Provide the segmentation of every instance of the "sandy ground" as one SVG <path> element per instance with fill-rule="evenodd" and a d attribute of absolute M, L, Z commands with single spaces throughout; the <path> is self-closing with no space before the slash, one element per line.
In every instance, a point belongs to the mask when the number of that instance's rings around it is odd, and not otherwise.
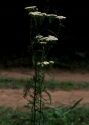
<path fill-rule="evenodd" d="M 50 93 L 52 97 L 52 104 L 55 105 L 69 105 L 69 104 L 71 105 L 77 100 L 81 98 L 83 98 L 83 101 L 82 99 L 81 104 L 88 104 L 89 106 L 89 91 L 78 90 L 76 91 L 54 91 L 50 92 Z M 22 107 L 26 105 L 27 103 L 26 99 L 23 98 L 23 90 L 9 89 L 0 89 L 0 106 L 14 107 L 14 108 L 18 107 Z M 73 81 L 78 82 L 83 81 L 88 82 L 89 80 L 89 73 L 87 72 L 73 72 L 57 70 L 53 70 L 50 72 L 48 71 L 46 75 L 46 79 L 50 79 L 62 81 Z M 25 69 L 19 70 L 21 69 L 12 69 L 10 70 L 0 70 L 0 77 L 19 78 L 18 79 L 32 78 L 30 77 L 32 77 L 34 73 L 33 74 L 33 70 Z"/>
<path fill-rule="evenodd" d="M 73 105 L 74 103 L 75 102 L 80 99 L 82 98 L 81 104 L 85 104 L 89 105 L 89 91 L 68 91 L 70 92 L 66 91 L 53 91 L 55 92 L 50 92 L 50 93 L 52 97 L 52 105 L 57 105 L 55 106 L 64 105 Z M 4 106 L 16 108 L 19 107 L 23 107 L 27 104 L 27 100 L 23 98 L 23 90 L 17 90 L 7 89 L 9 90 L 5 89 L 1 89 L 0 92 L 0 106 Z"/>
<path fill-rule="evenodd" d="M 47 72 L 45 78 L 49 80 L 50 79 L 62 81 L 72 81 L 79 82 L 83 81 L 88 82 L 89 80 L 89 72 L 80 72 L 74 71 L 76 72 L 72 71 L 70 73 L 70 71 L 56 70 L 58 69 L 54 70 L 55 69 L 48 71 Z M 31 78 L 32 77 L 34 73 L 33 70 L 29 69 L 10 69 L 8 70 L 0 70 L 0 77 L 6 77 L 13 78 L 22 79 Z"/>

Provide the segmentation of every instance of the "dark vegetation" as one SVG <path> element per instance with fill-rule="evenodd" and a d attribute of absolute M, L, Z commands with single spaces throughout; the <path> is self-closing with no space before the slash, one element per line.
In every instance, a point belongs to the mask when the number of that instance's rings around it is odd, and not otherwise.
<path fill-rule="evenodd" d="M 49 54 L 49 56 L 54 57 L 57 62 L 56 66 L 64 68 L 70 68 L 71 64 L 71 62 L 75 68 L 75 64 L 76 65 L 80 67 L 87 67 L 89 60 L 89 53 L 88 44 L 89 38 L 88 33 L 89 35 L 88 28 L 88 23 L 89 11 L 88 4 L 85 2 L 79 1 L 81 2 L 77 2 L 77 0 L 73 1 L 69 1 L 63 0 L 59 2 L 58 0 L 25 0 L 20 2 L 16 1 L 10 2 L 12 1 L 6 1 L 2 2 L 1 6 L 0 17 L 1 15 L 0 22 L 0 64 L 6 67 L 11 66 L 27 66 L 31 65 L 31 56 L 29 36 L 30 31 L 28 26 L 29 22 L 28 17 L 24 9 L 25 6 L 33 5 L 37 5 L 41 11 L 49 13 L 56 13 L 60 15 L 63 15 L 67 17 L 67 20 L 63 23 L 65 27 L 62 27 L 60 31 L 57 31 L 56 23 L 55 21 L 51 28 L 51 26 L 49 27 L 49 31 L 45 30 L 43 31 L 44 33 L 49 32 L 51 35 L 53 31 L 59 37 L 59 41 L 57 45 L 53 48 Z"/>
<path fill-rule="evenodd" d="M 60 107 L 53 109 L 55 108 L 45 109 L 44 112 L 46 114 L 45 121 L 45 125 L 63 125 L 61 124 L 66 125 L 89 125 L 89 108 L 87 107 L 83 107 L 79 106 L 75 108 L 72 107 L 74 106 L 70 107 L 61 107 L 60 105 Z M 21 109 L 17 109 L 15 110 L 10 108 L 6 108 L 0 107 L 0 125 L 30 125 L 29 115 L 30 117 L 30 115 L 28 111 L 22 110 L 21 112 Z"/>
<path fill-rule="evenodd" d="M 62 81 L 51 80 L 47 80 L 49 81 L 45 81 L 45 84 L 48 90 L 54 90 L 52 91 L 57 90 L 64 90 L 68 91 L 75 90 L 84 90 L 89 91 L 89 82 L 80 82 L 68 81 L 60 82 Z M 25 85 L 26 89 L 28 86 L 28 88 L 32 88 L 33 84 L 33 80 L 29 78 L 30 79 L 18 79 L 10 78 L 0 77 L 0 89 L 4 88 L 19 89 L 23 89 Z"/>

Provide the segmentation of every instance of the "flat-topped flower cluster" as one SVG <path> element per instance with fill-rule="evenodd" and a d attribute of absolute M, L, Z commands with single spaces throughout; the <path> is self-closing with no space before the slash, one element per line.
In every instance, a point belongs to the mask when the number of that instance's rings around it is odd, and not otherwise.
<path fill-rule="evenodd" d="M 41 44 L 47 44 L 49 42 L 58 41 L 58 38 L 54 36 L 50 35 L 46 36 L 48 37 L 44 37 L 41 35 L 37 35 L 36 37 L 37 41 Z"/>
<path fill-rule="evenodd" d="M 63 20 L 67 18 L 63 16 L 59 16 L 55 14 L 50 14 L 39 12 L 37 7 L 35 6 L 30 6 L 32 7 L 27 7 L 24 9 L 28 10 L 29 14 L 29 15 L 37 17 L 46 17 L 56 19 Z"/>
<path fill-rule="evenodd" d="M 28 12 L 33 12 L 38 10 L 37 6 L 28 6 L 30 7 L 25 7 L 26 10 L 28 10 Z"/>
<path fill-rule="evenodd" d="M 44 61 L 42 62 L 38 62 L 37 65 L 42 67 L 52 64 L 54 64 L 54 61 Z"/>

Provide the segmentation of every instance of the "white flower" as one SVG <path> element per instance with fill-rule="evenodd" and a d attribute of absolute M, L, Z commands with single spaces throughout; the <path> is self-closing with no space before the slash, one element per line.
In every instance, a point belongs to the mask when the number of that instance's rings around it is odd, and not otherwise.
<path fill-rule="evenodd" d="M 43 67 L 46 65 L 49 65 L 49 62 L 48 61 L 42 61 L 44 62 L 39 62 L 37 63 L 38 67 L 39 65 Z"/>
<path fill-rule="evenodd" d="M 47 17 L 54 17 L 54 18 L 58 16 L 54 14 L 47 14 Z"/>
<path fill-rule="evenodd" d="M 47 16 L 49 20 L 50 24 L 52 21 L 52 20 L 56 19 L 63 20 L 67 18 L 63 16 L 59 16 L 55 14 L 47 14 Z"/>
<path fill-rule="evenodd" d="M 40 13 L 44 16 L 48 15 L 45 13 L 44 13 Z"/>
<path fill-rule="evenodd" d="M 36 11 L 34 12 L 30 12 L 29 15 L 37 16 L 41 14 L 41 12 Z"/>
<path fill-rule="evenodd" d="M 38 62 L 37 65 L 40 65 L 41 63 L 42 62 Z"/>
<path fill-rule="evenodd" d="M 57 16 L 56 18 L 60 20 L 66 19 L 66 17 L 62 16 Z"/>
<path fill-rule="evenodd" d="M 49 35 L 50 36 L 46 37 L 46 41 L 57 41 L 59 39 L 57 37 Z"/>
<path fill-rule="evenodd" d="M 66 17 L 62 16 L 58 16 L 54 14 L 47 14 L 47 18 L 48 17 L 56 18 L 61 20 L 63 19 L 66 19 Z"/>
<path fill-rule="evenodd" d="M 40 44 L 47 44 L 47 42 L 44 42 L 42 39 L 45 38 L 41 35 L 37 35 L 36 38 Z M 40 41 L 42 40 L 42 42 Z"/>
<path fill-rule="evenodd" d="M 42 13 L 38 11 L 34 11 L 36 12 L 30 12 L 29 15 L 36 16 L 41 16 L 39 17 L 46 16 L 46 13 Z"/>
<path fill-rule="evenodd" d="M 44 61 L 42 62 L 38 62 L 37 65 L 42 67 L 52 64 L 54 64 L 54 61 Z"/>
<path fill-rule="evenodd" d="M 38 35 L 37 37 L 36 35 L 36 38 L 38 41 L 39 42 L 42 44 L 47 44 L 47 42 L 52 41 L 57 41 L 59 39 L 57 37 L 49 35 L 48 37 L 43 37 L 42 35 Z"/>
<path fill-rule="evenodd" d="M 49 61 L 50 64 L 54 64 L 54 61 Z"/>
<path fill-rule="evenodd" d="M 44 44 L 43 45 L 47 44 L 47 42 L 40 42 L 40 44 Z"/>
<path fill-rule="evenodd" d="M 44 36 L 41 35 L 38 35 L 37 34 L 36 39 L 40 39 Z"/>
<path fill-rule="evenodd" d="M 30 12 L 33 11 L 37 11 L 38 10 L 37 6 L 28 6 L 30 7 L 26 7 L 24 8 Z"/>
<path fill-rule="evenodd" d="M 25 9 L 33 9 L 38 7 L 36 6 L 28 6 L 30 7 L 25 7 Z"/>
<path fill-rule="evenodd" d="M 42 64 L 47 65 L 50 63 L 48 61 L 44 61 L 43 63 L 42 61 Z"/>

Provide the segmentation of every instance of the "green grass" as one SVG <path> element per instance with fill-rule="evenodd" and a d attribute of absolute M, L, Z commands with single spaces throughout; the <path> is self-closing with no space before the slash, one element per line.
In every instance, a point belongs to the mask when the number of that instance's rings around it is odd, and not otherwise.
<path fill-rule="evenodd" d="M 32 80 L 30 79 L 20 79 L 10 78 L 0 77 L 0 88 L 13 88 L 14 89 L 15 88 L 20 89 L 18 88 L 22 88 L 28 83 L 30 83 L 30 85 Z"/>
<path fill-rule="evenodd" d="M 26 123 L 29 123 L 29 112 L 24 111 L 24 112 L 19 109 L 15 110 L 11 108 L 8 108 L 0 107 L 0 125 L 29 125 Z"/>
<path fill-rule="evenodd" d="M 58 89 L 63 90 L 89 90 L 89 82 L 80 82 L 66 81 L 62 82 L 56 81 L 47 81 L 46 84 L 47 84 L 47 88 L 53 90 L 60 90 Z"/>
<path fill-rule="evenodd" d="M 45 125 L 89 125 L 89 107 L 78 107 L 80 106 L 76 107 L 72 109 L 68 107 L 61 107 L 55 108 L 51 108 L 44 110 L 45 118 L 44 116 L 45 120 Z M 14 110 L 10 108 L 6 108 L 0 107 L 0 125 L 30 125 L 30 113 L 27 111 L 21 111 L 21 109 Z"/>
<path fill-rule="evenodd" d="M 67 81 L 61 82 L 53 80 L 48 80 L 50 81 L 45 81 L 45 84 L 48 89 L 53 90 L 80 90 L 78 89 L 83 90 L 89 90 L 89 82 L 79 82 Z M 26 84 L 27 85 L 31 87 L 33 83 L 34 82 L 30 79 L 22 79 L 8 78 L 0 77 L 0 88 L 8 88 L 17 89 L 24 88 Z"/>

